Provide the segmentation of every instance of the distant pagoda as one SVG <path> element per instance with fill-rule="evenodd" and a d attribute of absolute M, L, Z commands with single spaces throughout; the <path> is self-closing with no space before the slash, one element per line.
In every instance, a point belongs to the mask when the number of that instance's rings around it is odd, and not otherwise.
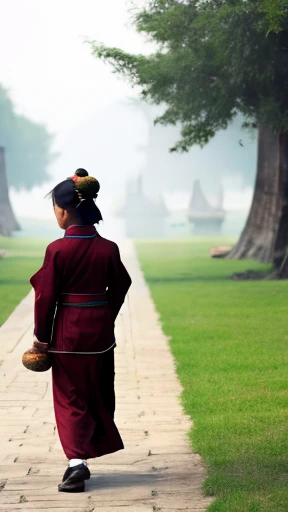
<path fill-rule="evenodd" d="M 167 209 L 162 196 L 160 196 L 158 200 L 153 200 L 147 197 L 143 191 L 142 178 L 140 175 L 137 179 L 129 180 L 126 187 L 126 196 L 124 204 L 115 213 L 126 220 L 126 235 L 130 238 L 148 238 L 163 237 L 165 233 L 165 218 L 169 213 Z"/>
<path fill-rule="evenodd" d="M 193 187 L 193 190 L 188 209 L 188 219 L 191 224 L 193 224 L 193 233 L 199 235 L 220 234 L 223 222 L 225 218 L 225 211 L 223 208 L 223 193 L 222 188 L 219 199 L 218 205 L 214 207 L 210 205 L 210 204 L 205 197 L 199 180 L 195 180 Z"/>

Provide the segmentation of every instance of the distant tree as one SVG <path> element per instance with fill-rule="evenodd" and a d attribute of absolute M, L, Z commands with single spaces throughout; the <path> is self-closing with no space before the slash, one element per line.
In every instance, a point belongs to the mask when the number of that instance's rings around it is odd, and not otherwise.
<path fill-rule="evenodd" d="M 40 185 L 50 179 L 47 170 L 48 165 L 52 162 L 56 155 L 51 152 L 52 137 L 48 132 L 44 125 L 32 121 L 22 115 L 16 113 L 12 102 L 6 89 L 0 85 L 0 147 L 5 148 L 8 181 L 8 185 L 18 190 L 23 188 L 29 190 L 35 186 Z"/>
<path fill-rule="evenodd" d="M 95 56 L 111 64 L 115 72 L 125 77 L 135 86 L 140 87 L 142 98 L 157 104 L 166 104 L 166 111 L 155 121 L 164 124 L 182 123 L 181 139 L 172 147 L 171 151 L 186 151 L 194 144 L 205 145 L 220 129 L 226 129 L 239 112 L 244 118 L 245 127 L 258 127 L 259 131 L 257 176 L 254 199 L 246 226 L 232 254 L 235 257 L 256 257 L 263 261 L 274 261 L 279 265 L 283 259 L 288 242 L 288 186 L 288 98 L 287 94 L 288 78 L 288 9 L 286 0 L 209 0 L 200 2 L 196 0 L 149 0 L 145 8 L 135 13 L 135 26 L 158 45 L 157 52 L 148 56 L 130 54 L 122 50 L 90 42 Z"/>
<path fill-rule="evenodd" d="M 16 219 L 10 203 L 9 196 L 7 178 L 6 168 L 5 161 L 5 153 L 4 148 L 0 148 L 0 235 L 5 236 L 10 236 L 15 230 L 19 230 L 20 227 Z"/>
<path fill-rule="evenodd" d="M 10 186 L 17 190 L 24 189 L 29 190 L 35 186 L 43 183 L 49 179 L 47 168 L 50 162 L 57 156 L 51 152 L 51 148 L 52 138 L 47 131 L 44 125 L 33 122 L 27 118 L 16 113 L 12 102 L 9 97 L 7 90 L 0 84 L 0 194 L 1 198 L 0 213 L 0 234 L 5 235 L 10 235 L 12 231 L 19 228 L 11 207 L 8 190 Z"/>

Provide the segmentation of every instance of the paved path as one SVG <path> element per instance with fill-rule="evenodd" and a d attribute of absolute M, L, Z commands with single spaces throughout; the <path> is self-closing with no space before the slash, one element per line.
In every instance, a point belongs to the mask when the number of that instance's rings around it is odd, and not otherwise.
<path fill-rule="evenodd" d="M 57 436 L 52 406 L 50 372 L 39 374 L 27 371 L 21 364 L 21 354 L 32 344 L 32 315 L 33 297 L 30 293 L 0 330 L 0 437 L 1 441 L 0 462 L 0 511 L 9 511 L 90 512 L 94 511 L 109 512 L 198 511 L 205 511 L 211 500 L 202 497 L 201 486 L 205 473 L 199 456 L 190 453 L 187 434 L 190 428 L 189 418 L 185 417 L 179 404 L 180 387 L 175 375 L 173 361 L 168 349 L 167 342 L 159 327 L 157 315 L 140 271 L 132 244 L 126 241 L 122 246 L 123 258 L 133 278 L 133 285 L 127 301 L 119 317 L 117 328 L 116 373 L 117 407 L 116 422 L 122 435 L 126 450 L 91 461 L 90 466 L 93 475 L 86 487 L 87 492 L 75 495 L 56 492 L 66 464 Z"/>

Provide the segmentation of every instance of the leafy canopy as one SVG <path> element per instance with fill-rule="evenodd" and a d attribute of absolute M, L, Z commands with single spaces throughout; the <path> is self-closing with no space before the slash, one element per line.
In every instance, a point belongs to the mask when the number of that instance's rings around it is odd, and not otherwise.
<path fill-rule="evenodd" d="M 278 33 L 285 29 L 287 13 L 288 8 L 288 4 L 287 0 L 259 0 L 259 7 L 265 15 L 267 20 L 269 24 L 269 32 L 272 31 Z"/>
<path fill-rule="evenodd" d="M 5 147 L 6 155 L 8 180 L 9 186 L 13 186 L 17 190 L 24 188 L 30 190 L 33 186 L 40 185 L 50 178 L 46 169 L 56 155 L 51 153 L 52 137 L 47 131 L 44 125 L 33 122 L 24 116 L 17 114 L 6 90 L 0 84 L 0 146 Z"/>
<path fill-rule="evenodd" d="M 261 121 L 269 124 L 277 131 L 288 131 L 288 23 L 287 0 L 155 0 L 150 0 L 145 8 L 134 13 L 134 22 L 138 31 L 147 35 L 157 46 L 156 52 L 148 56 L 131 54 L 117 48 L 110 48 L 94 41 L 90 42 L 93 54 L 111 65 L 114 72 L 128 79 L 132 85 L 141 87 L 141 97 L 155 104 L 166 104 L 166 111 L 155 121 L 164 124 L 182 124 L 182 139 L 171 149 L 186 151 L 194 144 L 204 145 L 221 129 L 225 129 L 238 113 L 244 116 L 246 126 L 255 126 Z"/>

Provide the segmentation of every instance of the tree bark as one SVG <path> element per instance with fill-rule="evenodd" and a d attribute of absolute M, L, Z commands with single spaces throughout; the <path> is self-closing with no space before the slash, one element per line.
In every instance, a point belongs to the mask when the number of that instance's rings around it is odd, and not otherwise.
<path fill-rule="evenodd" d="M 21 229 L 16 219 L 11 206 L 9 198 L 8 186 L 6 173 L 5 160 L 5 156 L 4 149 L 0 147 L 0 235 L 7 236 L 11 236 L 12 232 Z"/>
<path fill-rule="evenodd" d="M 278 226 L 278 230 L 274 248 L 273 261 L 276 267 L 281 269 L 281 277 L 288 277 L 288 261 L 286 256 L 288 248 L 288 133 L 281 133 L 279 136 L 279 171 L 282 190 L 282 204 L 280 220 Z"/>
<path fill-rule="evenodd" d="M 288 160 L 288 133 L 275 134 L 269 126 L 260 125 L 258 139 L 258 154 L 257 171 L 254 195 L 249 215 L 245 226 L 237 243 L 229 254 L 228 258 L 236 259 L 253 258 L 265 263 L 274 262 L 278 268 L 283 261 L 288 243 Z"/>

